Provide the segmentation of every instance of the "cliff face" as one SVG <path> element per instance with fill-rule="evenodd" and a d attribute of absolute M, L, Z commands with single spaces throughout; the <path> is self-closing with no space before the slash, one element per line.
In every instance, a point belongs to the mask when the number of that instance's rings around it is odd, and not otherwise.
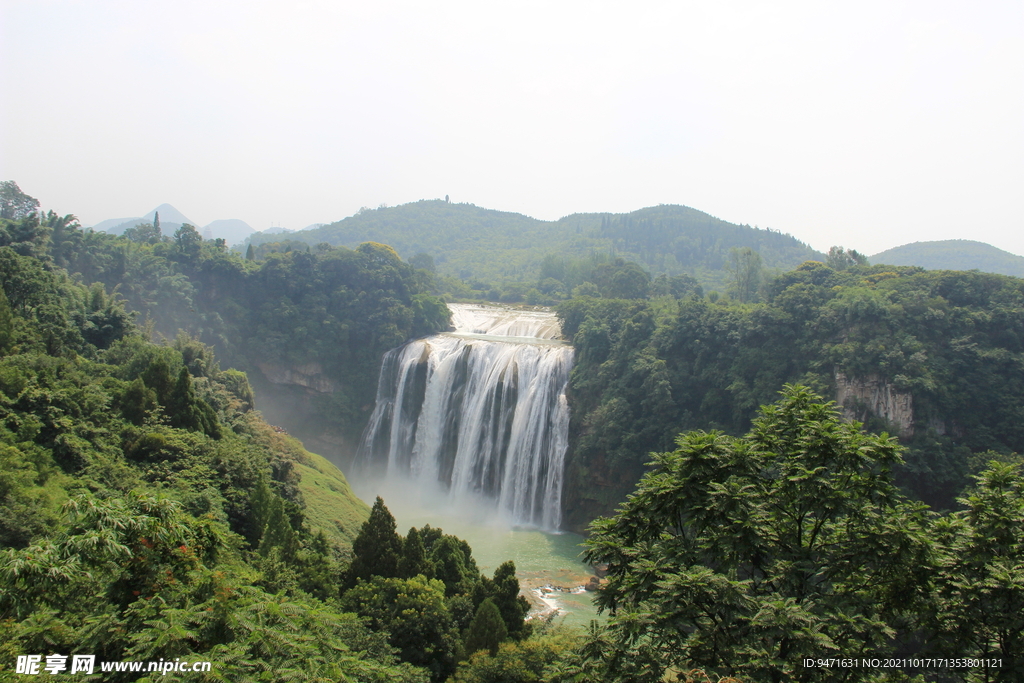
<path fill-rule="evenodd" d="M 836 401 L 842 408 L 845 418 L 861 421 L 872 415 L 884 419 L 894 427 L 899 437 L 905 439 L 913 436 L 915 427 L 912 395 L 899 391 L 876 374 L 863 378 L 850 378 L 837 370 L 835 374 L 836 390 Z"/>
<path fill-rule="evenodd" d="M 292 435 L 300 439 L 309 451 L 323 456 L 344 471 L 353 458 L 358 441 L 358 433 L 344 433 L 332 427 L 333 421 L 323 418 L 339 411 L 338 398 L 342 388 L 338 381 L 327 375 L 319 363 L 308 363 L 300 365 L 289 365 L 261 361 L 257 366 L 259 372 L 249 372 L 256 395 L 256 407 L 270 423 L 283 426 Z"/>
<path fill-rule="evenodd" d="M 334 393 L 337 389 L 336 384 L 324 374 L 323 369 L 318 363 L 309 363 L 292 367 L 263 362 L 256 364 L 269 382 L 279 385 L 296 385 L 320 393 Z"/>

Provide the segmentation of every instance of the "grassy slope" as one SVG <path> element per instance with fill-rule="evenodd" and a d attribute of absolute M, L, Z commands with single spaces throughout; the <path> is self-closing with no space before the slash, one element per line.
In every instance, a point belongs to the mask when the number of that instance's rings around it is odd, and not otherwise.
<path fill-rule="evenodd" d="M 363 523 L 369 518 L 370 507 L 353 493 L 344 475 L 337 467 L 321 456 L 307 451 L 297 439 L 274 431 L 272 427 L 261 422 L 257 437 L 276 454 L 293 463 L 298 480 L 296 484 L 301 492 L 306 506 L 305 515 L 310 527 L 324 532 L 328 539 L 345 549 L 350 548 Z"/>

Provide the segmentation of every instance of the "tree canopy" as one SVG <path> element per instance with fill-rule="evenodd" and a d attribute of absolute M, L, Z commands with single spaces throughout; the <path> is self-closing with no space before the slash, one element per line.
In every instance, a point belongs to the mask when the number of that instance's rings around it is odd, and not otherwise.
<path fill-rule="evenodd" d="M 1021 585 L 1010 565 L 1020 567 L 1022 480 L 1019 465 L 999 465 L 979 476 L 977 491 L 965 500 L 970 509 L 938 521 L 899 493 L 890 474 L 902 450 L 891 436 L 865 433 L 860 423 L 843 421 L 835 407 L 801 386 L 788 386 L 779 402 L 763 407 L 748 434 L 737 439 L 718 432 L 691 432 L 678 437 L 676 451 L 656 454 L 650 471 L 615 516 L 593 522 L 586 554 L 588 561 L 608 564 L 608 581 L 597 597 L 599 607 L 612 613 L 607 631 L 594 630 L 579 656 L 602 673 L 589 680 L 660 681 L 667 672 L 699 668 L 755 681 L 879 680 L 877 667 L 818 668 L 804 666 L 807 658 L 972 657 L 991 662 L 973 666 L 968 680 L 1013 680 L 1022 655 Z M 898 668 L 908 671 L 944 668 L 909 664 Z"/>

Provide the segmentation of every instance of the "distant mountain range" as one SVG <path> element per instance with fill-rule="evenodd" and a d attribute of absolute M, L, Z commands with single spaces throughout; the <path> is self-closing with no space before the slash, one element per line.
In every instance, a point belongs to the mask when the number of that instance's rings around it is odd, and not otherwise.
<path fill-rule="evenodd" d="M 91 226 L 94 231 L 120 235 L 128 229 L 140 223 L 152 223 L 156 214 L 159 213 L 162 233 L 169 236 L 185 223 L 195 226 L 204 239 L 224 239 L 229 246 L 241 243 L 257 231 L 240 219 L 228 219 L 216 220 L 204 226 L 200 227 L 170 204 L 164 203 L 140 217 L 108 219 Z"/>
<path fill-rule="evenodd" d="M 893 248 L 869 257 L 870 263 L 904 266 L 917 266 L 932 270 L 975 270 L 1019 277 L 1024 277 L 1024 257 L 1016 255 L 985 243 L 969 240 L 944 240 L 940 241 L 917 242 Z"/>

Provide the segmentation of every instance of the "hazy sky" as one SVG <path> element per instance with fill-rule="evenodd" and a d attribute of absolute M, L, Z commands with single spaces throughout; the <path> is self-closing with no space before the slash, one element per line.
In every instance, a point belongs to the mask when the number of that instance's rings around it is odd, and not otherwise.
<path fill-rule="evenodd" d="M 440 197 L 551 220 L 575 212 L 623 212 L 661 203 L 685 204 L 733 222 L 781 229 L 823 250 L 836 243 L 871 253 L 912 241 L 959 238 L 978 239 L 1024 255 L 1024 2 L 1006 2 L 528 2 L 288 2 L 0 0 L 0 179 L 14 179 L 48 209 L 77 214 L 86 226 L 107 218 L 137 216 L 167 201 L 201 225 L 216 219 L 241 218 L 257 229 L 335 221 L 366 207 Z"/>

